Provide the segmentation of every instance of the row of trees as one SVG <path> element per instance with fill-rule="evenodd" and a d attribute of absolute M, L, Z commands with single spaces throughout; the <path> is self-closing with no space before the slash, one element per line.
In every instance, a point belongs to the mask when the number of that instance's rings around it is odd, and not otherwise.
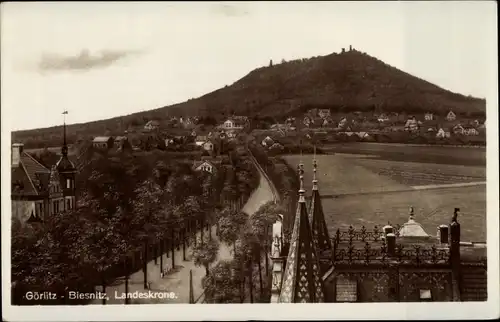
<path fill-rule="evenodd" d="M 204 243 L 204 230 L 211 237 L 209 227 L 215 220 L 221 208 L 220 201 L 229 200 L 229 206 L 240 202 L 234 195 L 226 193 L 236 186 L 247 196 L 256 185 L 251 173 L 245 172 L 245 176 L 234 176 L 230 179 L 223 171 L 215 177 L 203 172 L 193 172 L 190 163 L 167 159 L 160 150 L 139 154 L 117 153 L 94 153 L 91 163 L 78 175 L 86 178 L 81 189 L 78 208 L 45 218 L 43 224 L 22 225 L 14 222 L 12 232 L 12 260 L 13 302 L 21 305 L 26 290 L 40 290 L 64 293 L 66 289 L 86 291 L 93 290 L 97 284 L 104 288 L 118 276 L 124 276 L 128 288 L 128 276 L 142 267 L 144 272 L 144 287 L 147 287 L 147 263 L 161 254 L 172 254 L 181 248 L 186 259 L 186 247 L 191 243 Z M 243 158 L 233 157 L 233 166 L 247 169 Z M 201 241 L 195 238 L 197 231 L 201 233 Z M 172 267 L 175 267 L 175 256 L 171 256 Z M 163 256 L 160 256 L 160 264 L 163 271 Z"/>
<path fill-rule="evenodd" d="M 219 237 L 222 242 L 233 246 L 233 259 L 228 261 L 220 261 L 215 265 L 203 280 L 203 284 L 205 292 L 205 301 L 209 303 L 243 303 L 247 298 L 251 302 L 269 302 L 270 290 L 270 277 L 268 255 L 271 240 L 270 236 L 272 224 L 276 221 L 277 214 L 283 213 L 283 209 L 278 205 L 270 202 L 261 207 L 257 212 L 250 216 L 240 212 L 233 213 L 228 209 L 221 213 Z"/>

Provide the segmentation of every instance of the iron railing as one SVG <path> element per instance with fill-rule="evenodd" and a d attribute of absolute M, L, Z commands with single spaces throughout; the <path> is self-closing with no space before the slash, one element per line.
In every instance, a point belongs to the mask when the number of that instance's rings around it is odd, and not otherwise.
<path fill-rule="evenodd" d="M 438 248 L 434 245 L 427 247 L 416 245 L 406 246 L 398 244 L 394 248 L 392 252 L 388 249 L 386 242 L 384 240 L 374 248 L 370 242 L 365 242 L 364 247 L 355 247 L 353 243 L 348 244 L 346 248 L 339 248 L 339 244 L 333 244 L 332 261 L 334 265 L 339 264 L 346 264 L 350 265 L 355 264 L 400 264 L 423 265 L 450 264 L 450 253 L 448 248 Z"/>

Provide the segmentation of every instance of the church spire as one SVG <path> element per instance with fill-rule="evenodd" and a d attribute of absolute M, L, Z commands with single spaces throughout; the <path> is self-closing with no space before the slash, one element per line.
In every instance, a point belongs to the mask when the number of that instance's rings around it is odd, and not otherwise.
<path fill-rule="evenodd" d="M 66 130 L 65 117 L 68 113 L 68 111 L 65 111 L 61 114 L 65 115 L 63 117 L 63 142 L 62 151 L 61 151 L 63 156 L 67 156 L 68 152 L 67 142 L 66 137 Z"/>
<path fill-rule="evenodd" d="M 321 198 L 318 187 L 317 172 L 316 149 L 315 147 L 314 151 L 313 168 L 314 173 L 313 180 L 313 188 L 311 201 L 309 213 L 309 220 L 310 220 L 313 238 L 315 248 L 321 258 L 326 256 L 322 256 L 324 253 L 332 250 L 332 247 L 321 202 Z M 326 257 L 331 257 L 327 255 Z"/>
<path fill-rule="evenodd" d="M 69 111 L 65 111 L 62 113 L 64 117 L 63 122 L 63 144 L 61 150 L 61 157 L 57 163 L 56 166 L 58 171 L 61 172 L 74 172 L 77 170 L 76 169 L 73 163 L 69 160 L 68 155 L 68 150 L 66 134 L 66 127 L 65 118 Z"/>
<path fill-rule="evenodd" d="M 324 302 L 323 284 L 320 269 L 319 262 L 313 242 L 312 235 L 307 213 L 305 198 L 305 192 L 303 180 L 304 171 L 302 161 L 299 166 L 299 177 L 300 181 L 299 198 L 292 235 L 290 241 L 290 248 L 287 259 L 281 292 L 279 299 L 279 303 L 313 303 Z"/>

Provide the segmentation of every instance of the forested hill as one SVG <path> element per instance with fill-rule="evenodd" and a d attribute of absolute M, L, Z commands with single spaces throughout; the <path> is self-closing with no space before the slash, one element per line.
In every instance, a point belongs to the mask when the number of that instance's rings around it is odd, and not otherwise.
<path fill-rule="evenodd" d="M 445 115 L 451 108 L 456 114 L 466 117 L 484 117 L 486 108 L 486 100 L 451 92 L 395 68 L 365 53 L 353 49 L 345 52 L 286 62 L 269 62 L 268 66 L 257 68 L 233 84 L 222 88 L 198 98 L 181 103 L 152 110 L 100 121 L 72 125 L 68 127 L 69 136 L 82 135 L 101 135 L 107 131 L 111 134 L 120 134 L 130 126 L 141 125 L 151 119 L 163 120 L 172 115 L 208 115 L 218 117 L 232 113 L 250 116 L 271 116 L 281 119 L 289 115 L 298 115 L 311 108 L 330 108 L 334 112 L 374 111 L 419 113 L 432 112 L 439 115 Z M 21 142 L 47 140 L 48 136 L 58 140 L 62 132 L 60 127 L 14 132 L 13 139 Z"/>

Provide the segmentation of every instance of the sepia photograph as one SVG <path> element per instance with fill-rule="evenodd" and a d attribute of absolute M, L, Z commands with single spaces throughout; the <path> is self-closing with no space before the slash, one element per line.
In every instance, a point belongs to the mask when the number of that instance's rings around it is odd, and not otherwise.
<path fill-rule="evenodd" d="M 2 259 L 2 312 L 5 321 L 131 320 L 367 319 L 440 319 L 499 318 L 498 72 L 496 2 L 485 1 L 191 2 L 102 2 L 61 2 L 1 3 Z"/>

